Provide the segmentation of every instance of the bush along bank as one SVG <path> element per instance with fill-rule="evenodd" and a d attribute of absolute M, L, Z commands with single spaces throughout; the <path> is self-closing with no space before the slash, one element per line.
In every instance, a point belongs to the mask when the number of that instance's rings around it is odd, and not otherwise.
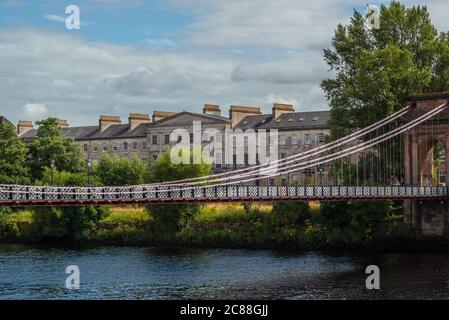
<path fill-rule="evenodd" d="M 379 217 L 361 218 L 359 208 L 340 204 L 328 204 L 293 202 L 281 202 L 274 204 L 219 204 L 202 206 L 198 214 L 185 223 L 177 230 L 169 229 L 161 225 L 159 220 L 153 218 L 150 211 L 142 207 L 123 207 L 107 208 L 103 207 L 62 211 L 58 210 L 16 211 L 5 209 L 0 213 L 0 242 L 52 243 L 78 243 L 109 245 L 168 245 L 210 247 L 286 249 L 315 249 L 338 248 L 344 249 L 378 247 L 381 251 L 384 241 L 390 242 L 398 238 L 394 221 L 399 221 L 403 217 L 392 214 Z M 381 208 L 364 206 L 364 210 L 379 212 Z M 389 210 L 390 204 L 386 203 L 384 209 Z"/>

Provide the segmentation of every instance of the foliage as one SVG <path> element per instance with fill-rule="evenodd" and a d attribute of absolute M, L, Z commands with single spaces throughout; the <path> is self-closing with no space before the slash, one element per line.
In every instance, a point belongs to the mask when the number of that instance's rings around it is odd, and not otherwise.
<path fill-rule="evenodd" d="M 310 216 L 309 204 L 306 202 L 297 202 L 291 201 L 289 202 L 274 202 L 272 210 L 272 214 L 277 216 L 277 220 L 282 224 L 286 224 L 290 223 L 295 224 L 303 224 Z"/>
<path fill-rule="evenodd" d="M 190 152 L 190 164 L 173 164 L 170 158 L 170 150 L 166 150 L 155 162 L 151 172 L 151 181 L 153 182 L 170 181 L 203 176 L 210 174 L 211 170 L 211 165 L 204 162 L 198 164 L 194 164 L 193 161 L 195 155 L 193 151 L 189 150 L 181 150 L 181 152 Z M 167 231 L 168 236 L 172 235 L 178 231 L 190 221 L 195 216 L 200 212 L 201 205 L 197 204 L 172 204 L 168 205 L 153 205 L 148 208 L 152 217 L 160 227 Z"/>
<path fill-rule="evenodd" d="M 430 20 L 427 8 L 422 6 L 406 8 L 394 0 L 389 6 L 382 5 L 380 13 L 380 29 L 369 30 L 365 27 L 363 14 L 355 11 L 348 26 L 339 25 L 332 40 L 333 48 L 324 50 L 325 61 L 334 72 L 336 77 L 323 80 L 321 85 L 330 101 L 332 135 L 341 136 L 356 128 L 364 127 L 383 118 L 404 106 L 406 97 L 412 94 L 449 90 L 449 38 L 447 33 L 439 35 Z"/>
<path fill-rule="evenodd" d="M 12 125 L 5 123 L 0 123 L 0 183 L 5 184 L 25 184 L 29 183 L 29 170 L 27 164 L 27 149 L 26 147 L 17 136 Z"/>
<path fill-rule="evenodd" d="M 103 185 L 113 186 L 120 185 L 127 185 L 142 184 L 148 181 L 149 176 L 147 164 L 138 158 L 129 159 L 124 157 L 104 155 L 97 164 L 93 165 L 93 173 L 98 176 L 99 181 L 101 181 Z"/>
<path fill-rule="evenodd" d="M 33 235 L 38 239 L 76 239 L 84 237 L 88 235 L 93 231 L 95 224 L 103 218 L 109 210 L 105 207 L 97 206 L 98 207 L 91 206 L 89 207 L 38 207 L 34 208 L 32 216 L 32 225 Z M 82 172 L 78 173 L 73 173 L 65 171 L 52 170 L 45 167 L 42 180 L 37 180 L 35 184 L 46 185 L 52 184 L 58 186 L 85 186 L 88 181 L 86 173 Z M 94 184 L 98 183 L 93 179 Z"/>
<path fill-rule="evenodd" d="M 46 167 L 50 167 L 50 163 L 53 159 L 56 170 L 71 172 L 79 172 L 83 171 L 85 165 L 82 159 L 80 150 L 73 138 L 61 135 L 61 129 L 56 118 L 50 118 L 37 122 L 39 126 L 37 136 L 29 146 L 30 152 L 30 157 L 29 161 L 31 169 L 31 175 L 34 180 L 41 180 Z"/>

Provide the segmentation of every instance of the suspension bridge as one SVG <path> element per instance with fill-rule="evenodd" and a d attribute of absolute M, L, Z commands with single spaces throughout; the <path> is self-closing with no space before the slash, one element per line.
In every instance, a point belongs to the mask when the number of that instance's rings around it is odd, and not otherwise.
<path fill-rule="evenodd" d="M 69 206 L 136 204 L 272 201 L 291 201 L 330 200 L 334 201 L 371 200 L 448 200 L 448 188 L 435 173 L 435 168 L 449 158 L 445 156 L 449 139 L 449 94 L 437 94 L 410 100 L 404 108 L 377 122 L 343 137 L 300 153 L 270 162 L 232 171 L 195 178 L 142 185 L 111 187 L 68 187 L 46 186 L 0 185 L 0 206 L 18 207 L 37 206 Z M 272 185 L 274 177 L 296 173 L 311 177 L 315 175 L 315 183 L 304 185 Z M 409 211 L 417 211 L 409 201 Z M 318 179 L 318 172 L 325 174 Z"/>

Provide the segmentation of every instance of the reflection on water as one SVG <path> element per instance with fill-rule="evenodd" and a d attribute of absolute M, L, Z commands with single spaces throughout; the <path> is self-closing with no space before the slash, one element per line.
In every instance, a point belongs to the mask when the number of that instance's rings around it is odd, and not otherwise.
<path fill-rule="evenodd" d="M 14 245 L 0 245 L 0 299 L 234 299 L 445 299 L 449 297 L 449 255 L 429 254 L 367 254 L 329 255 L 318 253 L 297 254 L 262 251 L 211 249 L 186 249 L 110 247 L 90 248 L 63 248 Z M 371 264 L 379 265 L 381 272 L 381 291 L 370 291 L 365 288 L 365 267 Z M 78 265 L 81 273 L 81 290 L 70 291 L 65 288 L 65 268 L 69 265 Z"/>

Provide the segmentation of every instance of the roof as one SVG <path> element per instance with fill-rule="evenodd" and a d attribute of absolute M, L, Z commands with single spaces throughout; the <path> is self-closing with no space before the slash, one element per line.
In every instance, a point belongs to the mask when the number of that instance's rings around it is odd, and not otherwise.
<path fill-rule="evenodd" d="M 182 111 L 182 112 L 177 113 L 159 120 L 152 123 L 150 124 L 153 126 L 161 125 L 163 126 L 166 121 L 185 115 L 191 115 L 199 117 L 205 118 L 223 123 L 225 123 L 229 121 L 229 119 L 225 117 L 218 115 L 209 114 L 201 113 L 195 113 L 186 111 Z"/>
<path fill-rule="evenodd" d="M 290 130 L 319 129 L 325 129 L 329 128 L 328 122 L 330 117 L 330 111 L 313 111 L 309 112 L 298 112 L 284 113 L 274 120 L 271 114 L 248 116 L 238 123 L 235 128 L 243 129 L 247 129 L 251 128 L 256 129 L 267 129 Z"/>
<path fill-rule="evenodd" d="M 264 114 L 260 115 L 251 115 L 247 116 L 234 127 L 234 129 L 240 129 L 244 130 L 249 129 L 253 129 L 259 126 L 268 121 L 271 121 L 272 115 L 270 114 Z"/>
<path fill-rule="evenodd" d="M 2 116 L 0 116 L 0 124 L 4 124 L 2 123 L 13 125 L 11 126 L 15 127 L 6 117 Z"/>
<path fill-rule="evenodd" d="M 101 132 L 99 126 L 88 126 L 74 127 L 62 128 L 62 134 L 65 136 L 69 136 L 77 140 L 93 140 L 110 139 L 129 138 L 133 138 L 146 137 L 147 127 L 152 123 L 144 123 L 139 125 L 131 131 L 128 130 L 130 125 L 126 124 L 121 124 L 111 125 Z M 27 132 L 26 132 L 19 137 L 23 138 L 35 138 L 37 135 L 38 129 L 33 129 Z"/>

